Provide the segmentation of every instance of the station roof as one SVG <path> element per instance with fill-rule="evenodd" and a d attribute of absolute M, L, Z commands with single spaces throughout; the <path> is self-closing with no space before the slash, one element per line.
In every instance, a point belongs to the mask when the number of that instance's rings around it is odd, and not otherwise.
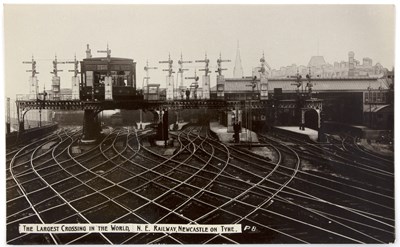
<path fill-rule="evenodd" d="M 383 79 L 367 79 L 363 80 L 353 79 L 348 79 L 328 80 L 318 79 L 316 80 L 312 80 L 313 84 L 313 90 L 316 91 L 356 91 L 361 92 L 368 91 L 368 88 L 371 88 L 373 90 L 379 90 L 379 88 L 385 90 L 389 88 Z M 278 80 L 280 81 L 273 80 L 269 80 L 269 90 L 273 90 L 275 88 L 282 88 L 282 91 L 295 91 L 296 87 L 293 85 L 294 81 L 292 80 Z M 303 80 L 303 85 L 305 86 L 307 82 Z"/>
<path fill-rule="evenodd" d="M 102 62 L 107 61 L 108 57 L 93 57 L 91 58 L 84 58 L 83 61 L 86 62 Z M 110 57 L 110 62 L 128 62 L 132 63 L 133 61 L 133 59 L 127 58 L 114 57 Z"/>
<path fill-rule="evenodd" d="M 328 91 L 338 92 L 339 91 L 344 91 L 363 92 L 368 91 L 368 86 L 373 90 L 379 90 L 379 88 L 383 90 L 387 90 L 388 86 L 384 79 L 368 78 L 358 79 L 360 78 L 341 78 L 335 79 L 329 78 L 331 79 L 318 79 L 312 80 L 313 84 L 313 91 L 323 92 Z M 225 79 L 225 92 L 229 93 L 250 92 L 252 91 L 251 84 L 251 80 L 247 79 L 237 80 Z M 283 92 L 296 91 L 296 86 L 291 84 L 295 83 L 294 79 L 269 79 L 268 82 L 270 92 L 273 92 L 274 88 L 282 88 Z M 211 89 L 211 91 L 216 91 L 216 86 Z M 307 81 L 303 81 L 304 88 L 306 85 Z"/>

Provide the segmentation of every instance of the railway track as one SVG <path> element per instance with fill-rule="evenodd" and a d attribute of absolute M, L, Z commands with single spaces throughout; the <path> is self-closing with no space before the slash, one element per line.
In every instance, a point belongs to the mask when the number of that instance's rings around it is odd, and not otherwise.
<path fill-rule="evenodd" d="M 272 139 L 265 140 L 278 159 L 272 161 L 247 151 L 220 143 L 212 137 L 207 128 L 192 126 L 174 134 L 175 144 L 170 154 L 163 154 L 160 148 L 149 146 L 146 140 L 151 133 L 139 132 L 126 128 L 110 131 L 98 144 L 84 150 L 79 154 L 71 152 L 79 140 L 79 130 L 64 130 L 10 154 L 7 183 L 7 243 L 12 244 L 20 243 L 77 244 L 94 243 L 119 244 L 172 243 L 179 244 L 202 243 L 324 243 L 383 243 L 392 237 L 394 230 L 393 209 L 390 205 L 385 207 L 380 200 L 391 202 L 390 192 L 380 195 L 385 189 L 375 191 L 356 182 L 344 183 L 344 188 L 339 188 L 343 181 L 332 176 L 304 169 L 302 154 L 297 148 Z M 141 233 L 19 234 L 17 225 L 21 223 L 129 223 L 214 224 L 240 224 L 252 228 L 240 234 L 149 234 Z M 366 196 L 356 196 L 362 190 Z M 42 149 L 47 144 L 48 150 Z"/>

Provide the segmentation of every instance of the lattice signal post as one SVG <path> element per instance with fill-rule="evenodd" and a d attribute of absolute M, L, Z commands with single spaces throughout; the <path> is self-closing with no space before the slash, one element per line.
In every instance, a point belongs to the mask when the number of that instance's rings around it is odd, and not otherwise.
<path fill-rule="evenodd" d="M 318 128 L 320 128 L 320 119 L 322 108 L 322 100 L 318 99 L 312 98 L 312 89 L 313 85 L 311 77 L 311 72 L 309 67 L 309 74 L 306 75 L 307 83 L 305 87 L 304 86 L 302 77 L 297 70 L 296 77 L 291 77 L 296 79 L 294 83 L 290 84 L 296 86 L 297 97 L 296 102 L 296 107 L 297 111 L 300 116 L 299 130 L 305 130 L 305 113 L 310 110 L 315 110 L 318 115 Z M 301 86 L 301 91 L 299 90 Z"/>
<path fill-rule="evenodd" d="M 189 69 L 182 68 L 185 63 L 192 63 L 192 61 L 187 61 L 183 60 L 183 57 L 181 52 L 181 56 L 179 61 L 178 59 L 179 68 L 178 72 L 180 75 L 180 81 L 179 86 L 177 85 L 176 89 L 175 98 L 178 99 L 184 99 L 185 91 L 186 87 L 184 85 L 184 74 L 183 76 L 184 71 L 188 71 Z"/>
<path fill-rule="evenodd" d="M 174 98 L 174 78 L 172 74 L 176 72 L 175 71 L 173 71 L 172 63 L 173 65 L 173 59 L 172 61 L 169 53 L 168 60 L 166 61 L 159 61 L 159 63 L 167 63 L 168 65 L 168 69 L 163 69 L 163 71 L 168 71 L 168 75 L 166 77 L 166 99 L 169 100 L 173 100 Z"/>
<path fill-rule="evenodd" d="M 263 53 L 261 60 L 260 58 L 261 66 L 261 67 L 259 71 L 260 73 L 260 99 L 263 100 L 268 100 L 268 78 L 269 74 L 266 69 L 267 66 L 269 72 L 271 69 L 265 59 L 264 52 Z"/>
<path fill-rule="evenodd" d="M 105 53 L 107 54 L 106 58 L 107 64 L 107 73 L 104 80 L 105 99 L 106 100 L 113 100 L 113 86 L 112 81 L 110 64 L 111 60 L 111 51 L 109 48 L 108 42 L 107 44 L 107 49 L 105 50 L 99 50 L 96 52 L 101 53 Z"/>
<path fill-rule="evenodd" d="M 31 64 L 31 70 L 26 70 L 26 72 L 31 72 L 31 75 L 28 80 L 29 80 L 29 99 L 32 100 L 36 99 L 38 91 L 38 80 L 36 76 L 36 74 L 39 74 L 36 69 L 36 62 L 33 56 L 31 61 L 24 61 L 21 63 L 26 64 Z"/>
<path fill-rule="evenodd" d="M 58 68 L 58 64 L 65 64 L 65 62 L 57 60 L 57 55 L 55 55 L 55 59 L 53 61 L 53 71 L 49 73 L 53 74 L 52 81 L 52 90 L 53 96 L 55 99 L 59 99 L 60 97 L 60 77 L 58 76 L 58 72 L 62 72 L 64 70 L 59 70 Z"/>
<path fill-rule="evenodd" d="M 194 79 L 195 81 L 191 83 L 190 87 L 188 88 L 190 89 L 189 94 L 187 91 L 186 94 L 187 99 L 197 99 L 197 90 L 199 86 L 198 83 L 199 77 L 198 77 L 195 69 L 195 75 L 192 77 L 185 77 L 185 79 Z"/>
<path fill-rule="evenodd" d="M 74 74 L 74 75 L 71 80 L 72 98 L 72 100 L 79 100 L 80 98 L 80 79 L 78 75 L 79 73 L 80 75 L 79 68 L 79 61 L 77 61 L 76 56 L 75 54 L 74 59 L 74 61 L 68 61 L 65 63 L 70 64 L 74 64 L 74 69 L 72 70 L 68 70 L 69 72 L 73 72 Z"/>
<path fill-rule="evenodd" d="M 197 60 L 194 62 L 201 63 L 205 63 L 205 65 L 203 69 L 199 69 L 199 71 L 204 71 L 205 73 L 202 77 L 202 98 L 205 99 L 210 99 L 210 78 L 209 73 L 211 73 L 210 69 L 209 68 L 209 64 L 210 60 L 207 58 L 207 54 L 205 54 L 205 59 L 203 60 Z"/>
<path fill-rule="evenodd" d="M 226 60 L 222 59 L 222 56 L 220 52 L 220 55 L 218 59 L 217 60 L 217 70 L 216 72 L 218 73 L 217 78 L 217 98 L 220 99 L 224 99 L 225 77 L 222 75 L 222 71 L 227 70 L 226 68 L 222 68 L 222 63 L 225 62 L 231 62 L 231 60 Z"/>
<path fill-rule="evenodd" d="M 146 67 L 145 65 L 144 69 L 146 73 L 146 77 L 143 78 L 146 80 L 146 85 L 144 86 L 142 82 L 142 89 L 145 90 L 145 87 L 147 91 L 149 83 L 150 78 L 149 74 L 149 70 L 155 69 L 159 69 L 156 67 L 150 67 L 147 59 L 146 63 Z"/>

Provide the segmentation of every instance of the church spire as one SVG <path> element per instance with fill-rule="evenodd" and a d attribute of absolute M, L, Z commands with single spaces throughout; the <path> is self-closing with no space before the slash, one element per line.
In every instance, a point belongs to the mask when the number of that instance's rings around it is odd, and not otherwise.
<path fill-rule="evenodd" d="M 237 43 L 237 51 L 235 63 L 233 74 L 233 77 L 236 78 L 242 78 L 243 76 L 243 70 L 241 62 L 240 52 L 239 47 L 239 40 Z"/>

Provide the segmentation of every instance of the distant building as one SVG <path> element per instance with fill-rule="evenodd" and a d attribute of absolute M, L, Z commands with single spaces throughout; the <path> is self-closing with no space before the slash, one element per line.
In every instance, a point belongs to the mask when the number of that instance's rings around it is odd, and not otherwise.
<path fill-rule="evenodd" d="M 322 78 L 342 78 L 349 77 L 353 78 L 366 77 L 370 77 L 377 78 L 383 76 L 387 71 L 379 62 L 374 65 L 372 59 L 367 57 L 363 58 L 362 65 L 355 57 L 354 52 L 348 52 L 348 61 L 334 62 L 333 65 L 326 62 L 323 56 L 312 56 L 307 66 L 294 64 L 284 67 L 282 67 L 278 70 L 274 69 L 272 72 L 271 78 L 285 78 L 296 75 L 298 69 L 300 75 L 301 74 L 304 78 L 310 71 L 313 77 Z"/>

